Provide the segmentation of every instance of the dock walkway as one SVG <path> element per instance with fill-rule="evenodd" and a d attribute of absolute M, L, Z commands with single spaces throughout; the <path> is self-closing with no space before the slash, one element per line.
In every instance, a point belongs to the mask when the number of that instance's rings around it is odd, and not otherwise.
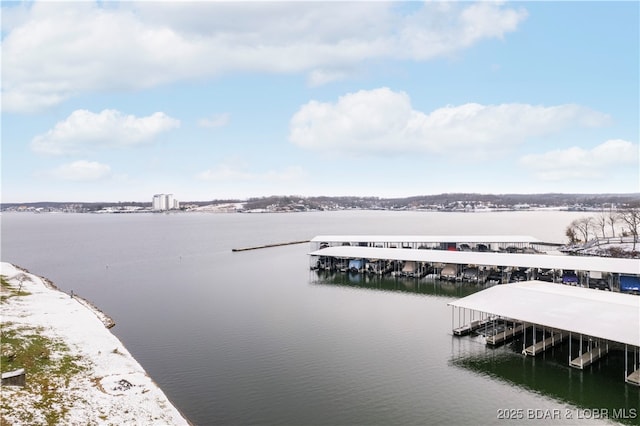
<path fill-rule="evenodd" d="M 638 386 L 640 386 L 640 369 L 636 370 L 632 373 L 626 378 L 626 382 Z"/>
<path fill-rule="evenodd" d="M 608 353 L 608 348 L 599 346 L 599 347 L 594 348 L 590 351 L 586 352 L 580 356 L 574 359 L 570 362 L 570 366 L 579 369 L 583 369 L 604 356 Z"/>
<path fill-rule="evenodd" d="M 522 333 L 525 328 L 523 324 L 519 324 L 514 327 L 508 328 L 491 336 L 486 336 L 486 343 L 493 346 L 500 344 Z"/>
<path fill-rule="evenodd" d="M 550 348 L 563 341 L 569 334 L 565 332 L 559 333 L 554 333 L 549 337 L 530 346 L 525 348 L 522 353 L 526 356 L 535 356 L 545 351 L 546 349 Z"/>
<path fill-rule="evenodd" d="M 453 330 L 453 334 L 458 336 L 462 336 L 467 335 L 479 329 L 488 324 L 493 320 L 488 319 L 486 320 L 475 320 L 470 323 L 457 328 Z"/>

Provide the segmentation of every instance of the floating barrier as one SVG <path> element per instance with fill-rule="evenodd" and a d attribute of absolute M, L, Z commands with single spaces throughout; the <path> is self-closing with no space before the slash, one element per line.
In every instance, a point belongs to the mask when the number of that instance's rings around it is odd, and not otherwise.
<path fill-rule="evenodd" d="M 278 243 L 264 245 L 247 247 L 243 248 L 234 248 L 233 247 L 232 252 L 237 252 L 253 250 L 268 248 L 282 246 L 300 244 L 304 243 L 308 243 L 311 241 L 309 240 L 300 240 L 302 241 L 297 241 Z"/>

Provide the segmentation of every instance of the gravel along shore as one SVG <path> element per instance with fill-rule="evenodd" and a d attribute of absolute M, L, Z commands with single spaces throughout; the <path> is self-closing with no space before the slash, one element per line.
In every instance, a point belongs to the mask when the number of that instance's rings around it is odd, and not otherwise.
<path fill-rule="evenodd" d="M 59 290 L 45 279 L 34 275 L 3 261 L 0 266 L 2 278 L 0 311 L 2 335 L 1 366 L 4 381 L 5 373 L 24 369 L 26 378 L 24 386 L 2 384 L 1 391 L 0 425 L 45 424 L 96 425 L 190 425 L 189 421 L 175 408 L 165 395 L 123 345 L 108 329 L 109 323 L 101 312 L 91 305 Z"/>

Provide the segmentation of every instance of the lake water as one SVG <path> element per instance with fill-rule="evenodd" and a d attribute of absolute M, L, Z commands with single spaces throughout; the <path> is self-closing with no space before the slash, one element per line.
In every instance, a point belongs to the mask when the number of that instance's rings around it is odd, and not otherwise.
<path fill-rule="evenodd" d="M 309 270 L 309 243 L 234 253 L 232 248 L 310 239 L 319 234 L 526 234 L 551 242 L 563 242 L 565 226 L 585 213 L 555 212 L 445 213 L 370 211 L 349 211 L 278 214 L 144 214 L 118 215 L 6 213 L 2 215 L 2 260 L 22 266 L 95 303 L 118 323 L 113 331 L 176 405 L 196 425 L 315 425 L 464 424 L 553 423 L 564 424 L 603 423 L 592 419 L 595 410 L 640 410 L 640 390 L 624 383 L 623 357 L 615 353 L 582 372 L 568 367 L 566 349 L 561 347 L 536 358 L 524 358 L 509 345 L 492 350 L 473 337 L 455 338 L 451 335 L 451 311 L 446 302 L 477 290 L 474 286 L 402 279 L 366 280 L 341 276 L 321 276 Z M 559 419 L 535 420 L 545 410 Z M 519 421 L 505 419 L 511 412 Z M 624 422 L 639 424 L 637 417 Z"/>

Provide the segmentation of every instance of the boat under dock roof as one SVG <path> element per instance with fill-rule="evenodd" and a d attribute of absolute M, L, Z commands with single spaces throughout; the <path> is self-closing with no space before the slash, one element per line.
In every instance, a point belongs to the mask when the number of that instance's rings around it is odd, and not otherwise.
<path fill-rule="evenodd" d="M 313 238 L 311 242 L 377 242 L 400 243 L 398 242 L 431 243 L 445 243 L 449 242 L 472 243 L 540 243 L 540 240 L 531 236 L 519 235 L 420 235 L 321 235 Z"/>
<path fill-rule="evenodd" d="M 524 322 L 630 345 L 640 347 L 640 297 L 612 292 L 605 292 L 584 288 L 561 285 L 537 281 L 524 282 L 498 285 L 448 303 L 449 306 L 476 311 Z"/>
<path fill-rule="evenodd" d="M 585 256 L 576 256 L 541 254 L 520 254 L 481 252 L 386 248 L 380 248 L 349 246 L 335 246 L 313 251 L 308 255 L 350 259 L 361 258 L 372 260 L 381 259 L 387 260 L 408 261 L 470 265 L 518 267 L 583 271 L 594 271 L 635 275 L 640 275 L 640 262 L 636 259 L 631 259 Z"/>

